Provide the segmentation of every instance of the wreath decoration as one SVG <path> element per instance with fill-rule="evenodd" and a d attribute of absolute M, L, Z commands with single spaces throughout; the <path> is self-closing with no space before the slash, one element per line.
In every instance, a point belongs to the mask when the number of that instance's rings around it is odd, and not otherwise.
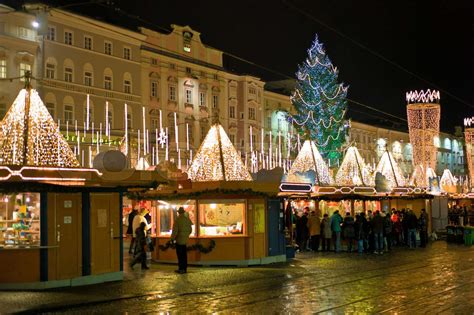
<path fill-rule="evenodd" d="M 197 250 L 198 251 L 205 254 L 210 252 L 215 248 L 216 244 L 215 240 L 210 240 L 210 243 L 208 247 L 204 247 L 201 243 L 197 243 L 189 246 L 187 246 L 187 251 Z M 160 250 L 165 251 L 170 248 L 175 250 L 176 246 L 176 243 L 170 240 L 164 245 L 160 245 L 158 246 Z"/>

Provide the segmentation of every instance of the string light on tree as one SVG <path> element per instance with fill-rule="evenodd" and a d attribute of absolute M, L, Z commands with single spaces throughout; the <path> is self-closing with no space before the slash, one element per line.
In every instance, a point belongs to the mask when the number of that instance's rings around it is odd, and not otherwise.
<path fill-rule="evenodd" d="M 347 125 L 344 119 L 347 107 L 347 103 L 346 99 L 348 88 L 341 83 L 338 83 L 338 70 L 333 65 L 323 49 L 323 45 L 316 36 L 313 44 L 308 51 L 308 57 L 306 62 L 299 66 L 296 88 L 294 94 L 290 98 L 297 111 L 294 121 L 298 124 L 304 123 L 305 127 L 310 133 L 310 137 L 319 148 L 323 157 L 332 160 L 334 166 L 336 162 L 341 156 L 340 149 L 344 143 Z"/>

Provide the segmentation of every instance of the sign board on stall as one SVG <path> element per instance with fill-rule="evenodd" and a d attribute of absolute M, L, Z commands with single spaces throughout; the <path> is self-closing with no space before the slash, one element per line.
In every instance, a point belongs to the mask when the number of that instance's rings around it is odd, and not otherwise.
<path fill-rule="evenodd" d="M 64 221 L 63 219 L 64 224 L 71 224 L 72 222 L 72 216 L 64 216 Z"/>
<path fill-rule="evenodd" d="M 64 208 L 72 208 L 72 200 L 65 200 L 64 203 Z"/>

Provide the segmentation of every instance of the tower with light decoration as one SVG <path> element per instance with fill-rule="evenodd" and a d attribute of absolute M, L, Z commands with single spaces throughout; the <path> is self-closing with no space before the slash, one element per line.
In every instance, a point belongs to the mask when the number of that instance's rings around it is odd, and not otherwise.
<path fill-rule="evenodd" d="M 342 155 L 341 149 L 345 142 L 347 125 L 345 118 L 347 107 L 346 96 L 347 98 L 348 87 L 343 84 L 338 82 L 338 70 L 332 63 L 325 51 L 322 44 L 316 35 L 312 45 L 308 50 L 308 56 L 305 62 L 300 65 L 297 74 L 296 88 L 293 94 L 290 98 L 297 112 L 295 116 L 295 122 L 310 133 L 310 139 L 314 141 L 320 152 L 323 157 L 328 160 L 330 165 L 337 165 Z"/>
<path fill-rule="evenodd" d="M 469 178 L 471 187 L 473 186 L 474 180 L 474 117 L 469 117 L 471 118 L 465 118 L 464 120 L 465 134 L 465 138 L 466 154 L 467 160 L 466 158 L 469 174 Z"/>
<path fill-rule="evenodd" d="M 411 91 L 406 93 L 408 123 L 410 140 L 413 150 L 413 164 L 415 168 L 420 168 L 426 170 L 436 170 L 437 149 L 435 145 L 435 138 L 439 137 L 440 115 L 440 95 L 439 91 L 432 91 L 428 89 L 427 91 Z M 429 182 L 425 180 L 422 186 L 429 186 Z M 419 178 L 426 178 L 426 176 L 422 176 Z"/>
<path fill-rule="evenodd" d="M 76 167 L 80 166 L 76 158 L 47 109 L 43 103 L 36 90 L 31 88 L 29 73 L 25 75 L 25 89 L 21 90 L 0 124 L 0 165 L 7 165 L 34 166 L 57 167 Z"/>

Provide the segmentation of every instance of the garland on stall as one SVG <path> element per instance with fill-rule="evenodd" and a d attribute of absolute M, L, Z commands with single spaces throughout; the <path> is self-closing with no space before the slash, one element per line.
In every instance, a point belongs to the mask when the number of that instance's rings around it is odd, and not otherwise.
<path fill-rule="evenodd" d="M 195 244 L 190 246 L 187 246 L 187 251 L 191 251 L 196 250 L 200 252 L 205 254 L 210 252 L 215 248 L 216 244 L 215 240 L 210 240 L 210 243 L 208 247 L 204 247 L 202 244 L 198 243 Z M 158 246 L 160 250 L 165 251 L 169 248 L 174 249 L 176 248 L 176 243 L 170 240 L 164 245 L 160 245 Z"/>
<path fill-rule="evenodd" d="M 173 193 L 160 195 L 149 195 L 138 192 L 129 192 L 125 194 L 129 199 L 136 200 L 165 200 L 188 199 L 192 199 L 206 195 L 216 194 L 219 195 L 228 195 L 232 194 L 250 196 L 271 197 L 276 195 L 274 194 L 255 191 L 251 189 L 213 189 L 211 190 L 207 189 L 201 191 L 185 193 L 178 193 L 175 190 Z"/>

